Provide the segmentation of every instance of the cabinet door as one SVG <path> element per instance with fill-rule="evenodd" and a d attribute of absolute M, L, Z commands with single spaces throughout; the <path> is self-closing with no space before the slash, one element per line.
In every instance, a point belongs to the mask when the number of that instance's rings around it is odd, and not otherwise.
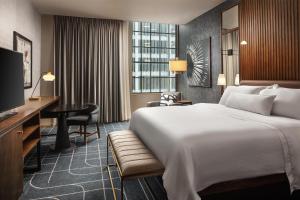
<path fill-rule="evenodd" d="M 23 169 L 22 146 L 22 140 L 20 132 L 22 129 L 21 127 L 13 130 L 0 136 L 0 199 L 15 200 L 20 196 L 23 190 Z"/>

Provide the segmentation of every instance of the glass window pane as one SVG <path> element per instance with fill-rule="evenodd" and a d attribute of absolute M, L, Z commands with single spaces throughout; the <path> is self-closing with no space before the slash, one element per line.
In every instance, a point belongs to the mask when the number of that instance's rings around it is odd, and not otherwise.
<path fill-rule="evenodd" d="M 161 68 L 161 77 L 169 77 L 170 76 L 169 65 L 167 64 L 160 64 Z"/>
<path fill-rule="evenodd" d="M 151 46 L 150 39 L 150 33 L 143 33 L 142 36 L 142 46 L 145 47 L 150 47 Z"/>
<path fill-rule="evenodd" d="M 150 77 L 151 67 L 150 68 L 151 64 L 149 63 L 142 63 L 142 76 L 145 77 Z"/>
<path fill-rule="evenodd" d="M 170 49 L 169 52 L 169 59 L 175 59 L 176 55 L 176 50 L 174 49 Z"/>
<path fill-rule="evenodd" d="M 133 72 L 133 77 L 140 77 L 141 75 L 141 70 L 140 72 L 141 68 L 141 63 L 133 63 L 133 67 L 132 74 Z"/>
<path fill-rule="evenodd" d="M 169 37 L 169 48 L 176 48 L 176 36 L 172 34 L 170 34 Z"/>
<path fill-rule="evenodd" d="M 159 47 L 160 45 L 160 38 L 159 34 L 153 33 L 151 35 L 151 47 Z"/>
<path fill-rule="evenodd" d="M 140 78 L 133 78 L 132 81 L 132 88 L 133 92 L 137 93 L 141 92 L 141 90 L 140 85 L 141 87 L 140 80 L 141 82 Z"/>
<path fill-rule="evenodd" d="M 167 48 L 169 47 L 169 35 L 167 34 L 161 34 L 160 37 L 160 45 L 161 43 L 160 47 Z"/>
<path fill-rule="evenodd" d="M 151 62 L 159 62 L 160 58 L 160 49 L 156 48 L 151 48 Z"/>
<path fill-rule="evenodd" d="M 148 77 L 144 78 L 142 78 L 142 92 L 151 92 L 150 87 L 151 89 L 150 78 Z"/>
<path fill-rule="evenodd" d="M 151 92 L 160 92 L 160 78 L 151 78 Z"/>
<path fill-rule="evenodd" d="M 160 24 L 160 32 L 163 33 L 168 33 L 168 24 Z"/>
<path fill-rule="evenodd" d="M 132 40 L 133 46 L 141 46 L 141 33 L 139 32 L 133 32 L 133 38 L 132 36 L 133 42 Z"/>
<path fill-rule="evenodd" d="M 134 51 L 132 53 L 133 61 L 138 62 L 142 61 L 141 60 L 141 52 L 140 51 L 141 49 L 137 47 L 134 47 L 132 51 Z"/>
<path fill-rule="evenodd" d="M 142 48 L 142 62 L 150 62 L 150 52 L 151 48 Z"/>
<path fill-rule="evenodd" d="M 174 92 L 175 90 L 176 92 L 176 78 L 170 78 L 170 91 Z"/>
<path fill-rule="evenodd" d="M 138 22 L 133 22 L 133 31 L 141 31 L 141 27 L 140 24 L 142 23 Z"/>
<path fill-rule="evenodd" d="M 172 24 L 170 24 L 169 27 L 169 33 L 176 33 L 176 25 Z"/>
<path fill-rule="evenodd" d="M 145 32 L 150 32 L 150 23 L 146 22 L 143 22 L 142 25 L 142 31 Z"/>
<path fill-rule="evenodd" d="M 164 92 L 169 91 L 170 85 L 170 78 L 161 78 L 161 92 Z"/>
<path fill-rule="evenodd" d="M 168 49 L 160 49 L 160 62 L 168 62 L 169 60 L 169 54 Z"/>
<path fill-rule="evenodd" d="M 157 23 L 151 23 L 151 32 L 159 32 L 159 24 Z"/>
<path fill-rule="evenodd" d="M 152 63 L 151 66 L 151 77 L 160 77 L 160 64 L 154 63 Z"/>

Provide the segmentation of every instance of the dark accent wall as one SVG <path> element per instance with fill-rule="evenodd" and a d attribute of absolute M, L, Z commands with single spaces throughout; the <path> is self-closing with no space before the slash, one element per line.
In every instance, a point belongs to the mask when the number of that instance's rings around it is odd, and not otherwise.
<path fill-rule="evenodd" d="M 195 103 L 205 102 L 212 103 L 217 103 L 221 95 L 221 88 L 218 86 L 216 86 L 217 79 L 219 74 L 222 70 L 221 61 L 221 20 L 221 13 L 239 2 L 239 0 L 228 0 L 204 14 L 198 17 L 192 21 L 184 25 L 179 25 L 179 57 L 186 60 L 186 50 L 187 46 L 194 40 L 199 40 L 206 39 L 211 36 L 211 62 L 212 84 L 212 88 L 192 87 L 188 86 L 186 73 L 178 76 L 178 91 L 181 91 L 183 94 L 183 98 L 192 100 L 194 104 Z"/>
<path fill-rule="evenodd" d="M 242 80 L 300 80 L 300 0 L 241 0 L 239 8 L 240 10 L 240 36 L 241 40 L 246 40 L 248 44 L 240 47 L 240 67 L 241 65 L 240 75 Z"/>

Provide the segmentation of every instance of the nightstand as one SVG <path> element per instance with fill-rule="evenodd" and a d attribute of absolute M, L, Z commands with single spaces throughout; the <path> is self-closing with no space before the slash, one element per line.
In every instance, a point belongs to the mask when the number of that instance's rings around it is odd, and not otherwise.
<path fill-rule="evenodd" d="M 176 102 L 179 103 L 183 105 L 192 105 L 192 101 L 188 100 L 181 100 Z"/>

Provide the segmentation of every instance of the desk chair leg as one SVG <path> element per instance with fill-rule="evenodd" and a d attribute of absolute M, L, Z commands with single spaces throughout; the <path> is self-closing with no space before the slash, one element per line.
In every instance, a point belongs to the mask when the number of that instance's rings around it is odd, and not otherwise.
<path fill-rule="evenodd" d="M 86 128 L 88 127 L 84 126 L 84 142 L 86 145 L 87 141 L 87 134 L 86 136 L 87 131 Z"/>
<path fill-rule="evenodd" d="M 96 126 L 97 130 L 98 138 L 100 138 L 100 132 L 99 123 L 97 122 Z"/>

